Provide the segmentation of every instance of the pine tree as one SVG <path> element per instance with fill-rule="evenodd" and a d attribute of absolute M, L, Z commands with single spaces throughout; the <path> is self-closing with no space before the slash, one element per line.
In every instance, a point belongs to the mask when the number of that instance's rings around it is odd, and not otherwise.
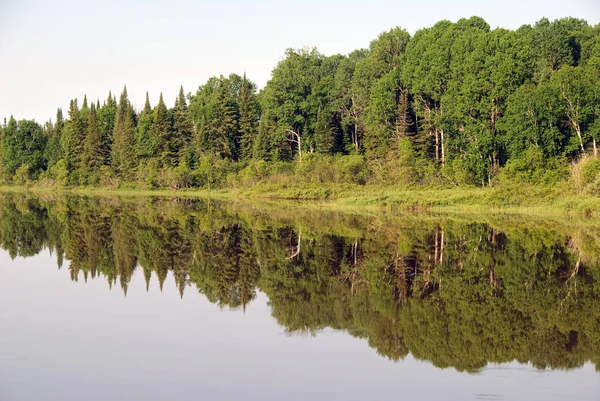
<path fill-rule="evenodd" d="M 146 159 L 155 156 L 157 148 L 157 143 L 152 135 L 153 115 L 153 111 L 150 104 L 148 92 L 147 93 L 144 108 L 140 114 L 136 132 L 136 146 L 138 155 L 142 158 Z"/>
<path fill-rule="evenodd" d="M 65 132 L 63 136 L 63 152 L 67 170 L 70 173 L 76 171 L 77 167 L 82 165 L 82 161 L 83 147 L 85 139 L 85 133 L 82 121 L 81 120 L 76 99 L 70 101 L 69 114 L 69 119 L 68 123 L 65 127 Z"/>
<path fill-rule="evenodd" d="M 182 86 L 181 85 L 177 101 L 176 99 L 173 115 L 173 128 L 174 134 L 171 143 L 171 151 L 176 154 L 180 160 L 189 150 L 189 145 L 190 145 L 193 132 L 193 125 L 190 116 L 188 107 Z"/>
<path fill-rule="evenodd" d="M 96 113 L 96 109 L 94 104 L 92 104 L 90 111 L 87 134 L 84 145 L 83 165 L 88 177 L 88 182 L 97 183 L 95 179 L 89 179 L 94 176 L 99 177 L 98 173 L 101 165 L 102 164 L 101 143 L 100 133 Z"/>
<path fill-rule="evenodd" d="M 164 102 L 162 92 L 159 97 L 159 101 L 154 111 L 153 119 L 153 123 L 151 131 L 151 135 L 153 139 L 157 143 L 155 156 L 159 158 L 159 164 L 163 166 L 174 166 L 175 164 L 176 156 L 169 147 L 169 142 L 172 136 L 172 131 L 171 118 Z"/>
<path fill-rule="evenodd" d="M 64 122 L 63 118 L 62 109 L 58 108 L 56 116 L 56 120 L 52 127 L 52 131 L 49 131 L 48 140 L 45 155 L 48 165 L 48 169 L 52 168 L 62 157 L 61 141 L 61 137 L 63 130 L 64 126 Z"/>
<path fill-rule="evenodd" d="M 100 131 L 102 160 L 103 158 L 103 165 L 110 166 L 111 164 L 111 153 L 113 140 L 114 128 L 116 117 L 117 106 L 116 101 L 111 92 L 109 91 L 108 97 L 103 106 L 97 109 L 97 118 Z"/>
<path fill-rule="evenodd" d="M 135 152 L 135 114 L 131 104 L 128 99 L 126 86 L 122 93 L 117 110 L 113 136 L 113 142 L 111 150 L 112 164 L 114 171 L 121 177 L 125 179 L 131 178 L 134 169 L 137 164 L 137 158 Z"/>
<path fill-rule="evenodd" d="M 87 125 L 89 120 L 90 108 L 88 104 L 87 96 L 84 93 L 84 97 L 82 105 L 80 111 L 79 109 L 79 114 L 80 120 L 82 124 L 84 133 L 87 133 Z"/>
<path fill-rule="evenodd" d="M 238 134 L 238 118 L 235 100 L 233 98 L 228 80 L 221 76 L 215 91 L 214 108 L 214 117 L 209 128 L 212 145 L 215 151 L 223 157 L 236 159 L 238 155 L 238 147 L 239 143 Z"/>
<path fill-rule="evenodd" d="M 253 157 L 253 150 L 255 146 L 255 142 L 257 133 L 257 129 L 256 125 L 257 121 L 257 105 L 254 85 L 246 79 L 246 74 L 244 74 L 240 90 L 239 102 L 239 126 L 240 148 L 240 155 L 243 160 L 247 160 Z"/>

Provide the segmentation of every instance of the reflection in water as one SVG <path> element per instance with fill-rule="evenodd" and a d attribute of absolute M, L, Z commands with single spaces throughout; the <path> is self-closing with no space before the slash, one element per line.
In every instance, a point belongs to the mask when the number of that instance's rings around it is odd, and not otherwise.
<path fill-rule="evenodd" d="M 222 306 L 246 308 L 260 290 L 268 296 L 275 319 L 288 332 L 312 332 L 326 328 L 346 330 L 350 335 L 366 339 L 380 354 L 397 361 L 410 353 L 437 366 L 477 372 L 490 362 L 527 361 L 540 368 L 576 368 L 591 360 L 600 369 L 597 357 L 600 353 L 600 228 L 590 223 L 498 221 L 480 222 L 429 216 L 369 217 L 329 212 L 313 212 L 291 208 L 269 210 L 200 201 L 138 198 L 134 200 L 74 197 L 47 200 L 20 196 L 5 196 L 0 203 L 0 243 L 13 256 L 32 256 L 47 248 L 55 254 L 59 269 L 67 258 L 72 280 L 104 278 L 110 286 L 119 285 L 125 294 L 135 269 L 141 269 L 148 285 L 155 275 L 161 289 L 170 271 L 182 297 L 188 286 L 194 287 L 212 302 Z"/>

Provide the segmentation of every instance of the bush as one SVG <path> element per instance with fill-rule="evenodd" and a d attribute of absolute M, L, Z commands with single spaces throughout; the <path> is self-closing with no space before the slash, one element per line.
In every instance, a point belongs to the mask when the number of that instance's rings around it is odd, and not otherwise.
<path fill-rule="evenodd" d="M 269 166 L 265 161 L 261 160 L 251 160 L 248 165 L 239 171 L 237 177 L 241 182 L 254 184 L 254 183 L 263 179 L 269 176 L 270 171 Z"/>
<path fill-rule="evenodd" d="M 28 184 L 30 181 L 29 170 L 29 166 L 26 164 L 22 164 L 15 172 L 14 176 L 13 177 L 13 181 L 15 184 L 22 185 Z"/>
<path fill-rule="evenodd" d="M 136 181 L 140 187 L 153 189 L 159 187 L 158 178 L 158 170 L 157 161 L 154 159 L 150 159 L 150 160 L 142 162 L 139 164 L 136 174 Z"/>
<path fill-rule="evenodd" d="M 447 170 L 448 175 L 453 179 L 456 184 L 461 185 L 474 185 L 478 184 L 476 176 L 471 169 L 467 161 L 461 158 L 457 158 L 448 163 Z"/>
<path fill-rule="evenodd" d="M 337 171 L 334 165 L 334 160 L 332 156 L 325 155 L 314 153 L 309 153 L 303 158 L 302 162 L 297 162 L 296 167 L 296 175 L 300 182 L 327 183 L 335 183 L 339 182 L 339 171 Z"/>
<path fill-rule="evenodd" d="M 600 159 L 589 157 L 584 157 L 573 163 L 571 167 L 571 177 L 574 183 L 578 193 L 588 192 L 595 193 L 596 183 L 600 170 Z M 585 188 L 589 186 L 591 188 Z"/>
<path fill-rule="evenodd" d="M 566 160 L 562 158 L 547 158 L 539 147 L 531 146 L 520 157 L 509 161 L 501 170 L 495 181 L 499 183 L 507 181 L 511 183 L 525 183 L 535 185 L 544 185 L 549 186 L 554 185 L 560 181 L 565 180 L 568 176 L 568 169 Z"/>
<path fill-rule="evenodd" d="M 337 175 L 341 176 L 341 181 L 344 183 L 357 184 L 362 185 L 366 184 L 370 174 L 368 164 L 363 156 L 355 155 L 350 155 L 346 156 L 342 156 L 337 159 L 335 166 L 339 171 Z"/>
<path fill-rule="evenodd" d="M 105 186 L 111 186 L 115 187 L 120 185 L 120 179 L 116 176 L 114 174 L 112 170 L 109 166 L 101 166 L 99 170 L 100 178 L 100 185 Z"/>

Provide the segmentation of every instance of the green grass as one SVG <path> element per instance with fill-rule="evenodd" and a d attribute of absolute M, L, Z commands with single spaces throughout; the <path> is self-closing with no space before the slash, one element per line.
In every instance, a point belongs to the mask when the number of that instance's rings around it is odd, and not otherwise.
<path fill-rule="evenodd" d="M 36 186 L 0 186 L 0 192 L 65 193 L 93 196 L 97 195 L 192 197 L 263 202 L 302 201 L 302 207 L 313 207 L 349 209 L 379 209 L 391 211 L 415 211 L 466 212 L 491 213 L 495 212 L 516 213 L 558 213 L 581 214 L 588 216 L 600 214 L 600 197 L 589 195 L 576 195 L 570 188 L 562 187 L 547 188 L 532 186 L 514 185 L 489 188 L 466 187 L 435 188 L 417 187 L 364 186 L 347 184 L 268 184 L 262 183 L 250 187 L 228 188 L 214 190 L 200 189 L 166 190 L 162 189 L 152 190 L 129 188 L 103 187 L 86 187 L 64 188 Z"/>

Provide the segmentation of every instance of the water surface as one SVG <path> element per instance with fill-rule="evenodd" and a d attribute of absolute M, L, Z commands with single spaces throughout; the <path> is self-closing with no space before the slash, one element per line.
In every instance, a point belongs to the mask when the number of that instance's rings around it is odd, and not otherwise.
<path fill-rule="evenodd" d="M 7 195 L 0 202 L 0 400 L 162 400 L 166 399 L 355 400 L 375 399 L 466 400 L 596 400 L 600 398 L 600 224 L 587 220 L 527 219 L 501 216 L 471 217 L 428 215 L 361 215 L 314 210 L 291 204 L 276 207 L 175 199 L 41 198 Z"/>

